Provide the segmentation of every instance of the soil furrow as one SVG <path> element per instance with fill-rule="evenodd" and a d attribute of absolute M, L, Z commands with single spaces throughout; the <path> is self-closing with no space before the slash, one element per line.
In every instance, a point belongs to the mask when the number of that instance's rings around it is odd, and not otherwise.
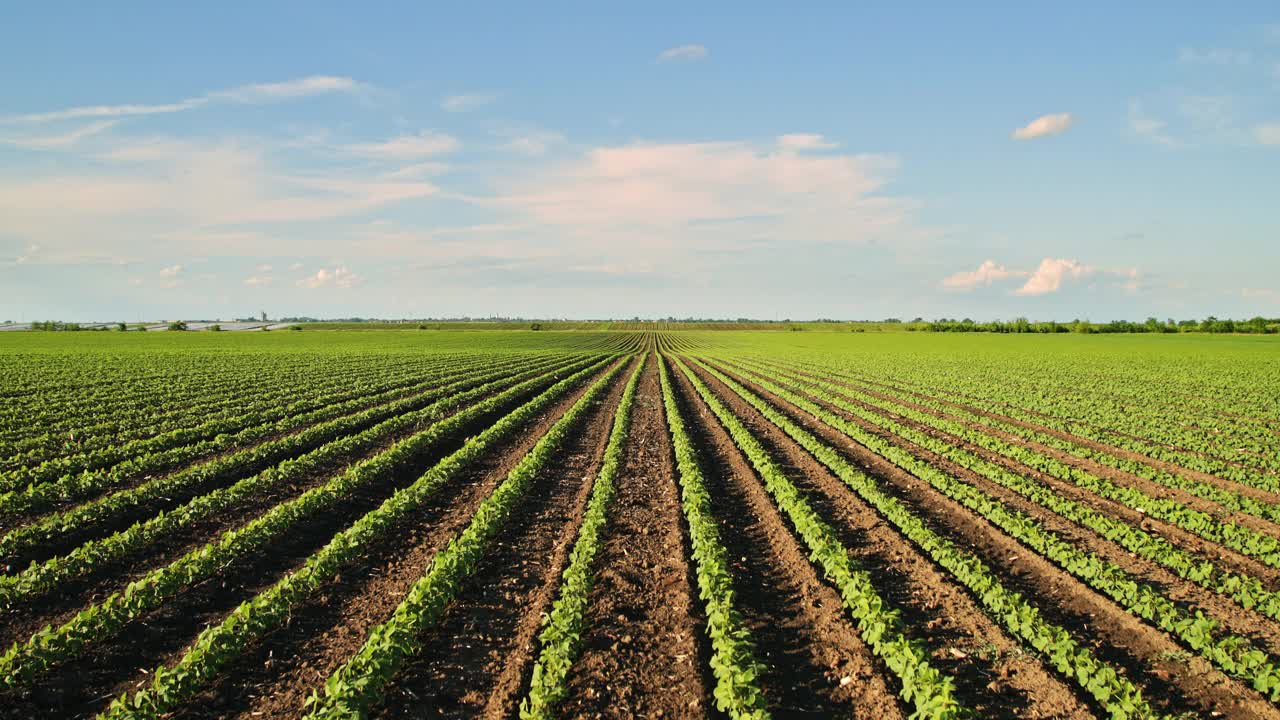
<path fill-rule="evenodd" d="M 935 665 L 957 681 L 958 698 L 986 718 L 1037 718 L 1092 717 L 1092 713 L 1074 688 L 1061 680 L 985 614 L 966 589 L 947 575 L 886 523 L 849 488 L 780 429 L 711 375 L 691 364 L 710 388 L 747 424 L 787 472 L 825 522 L 834 528 L 859 565 L 873 573 L 879 593 L 894 607 L 902 611 L 904 625 L 910 637 L 922 641 L 930 651 Z"/>
<path fill-rule="evenodd" d="M 670 439 L 667 434 L 655 359 L 651 357 L 637 388 L 630 431 L 603 542 L 595 563 L 595 581 L 588 600 L 581 654 L 569 674 L 567 695 L 559 710 L 563 717 L 630 718 L 639 717 L 700 718 L 712 707 L 709 650 L 703 629 L 705 622 L 691 575 L 689 542 L 682 521 Z"/>
<path fill-rule="evenodd" d="M 1280 712 L 1254 691 L 1220 673 L 1200 656 L 1191 656 L 1169 636 L 1145 623 L 976 515 L 922 481 L 805 412 L 753 384 L 736 373 L 728 373 L 810 431 L 815 433 L 868 473 L 885 482 L 883 489 L 908 505 L 938 533 L 983 558 L 1003 583 L 1035 603 L 1046 619 L 1070 631 L 1077 641 L 1122 670 L 1144 690 L 1144 696 L 1158 709 L 1168 712 L 1220 713 L 1229 717 L 1280 717 Z M 833 411 L 839 410 L 815 398 L 814 402 Z"/>
<path fill-rule="evenodd" d="M 891 718 L 906 717 L 891 676 L 865 645 L 836 592 L 821 579 L 748 462 L 684 376 L 673 371 L 678 400 L 702 462 L 708 490 L 718 501 L 713 511 L 731 562 L 736 602 L 755 643 L 759 660 L 766 666 L 759 681 L 771 712 L 778 716 Z"/>
<path fill-rule="evenodd" d="M 545 615 L 549 611 L 604 454 L 613 419 L 630 371 L 624 368 L 601 399 L 596 402 L 541 474 L 534 480 L 528 497 L 498 536 L 439 623 L 425 633 L 423 649 L 388 686 L 383 707 L 376 714 L 383 717 L 509 717 L 515 714 L 537 653 L 536 636 Z"/>
<path fill-rule="evenodd" d="M 1186 551 L 1212 560 L 1225 569 L 1257 578 L 1273 590 L 1280 587 L 1280 570 L 1229 548 L 1112 500 L 1101 497 L 1073 483 L 1031 469 L 1018 462 L 980 447 L 975 446 L 943 432 L 939 437 L 946 437 L 948 441 L 1016 472 L 1034 477 L 1060 494 L 1104 514 L 1158 535 Z M 931 433 L 941 432 L 915 423 L 908 423 L 905 418 L 848 397 L 849 402 Z M 945 416 L 969 427 L 1018 444 L 1018 437 L 952 416 Z M 926 413 L 929 409 L 900 398 L 884 397 Z M 1057 450 L 1054 456 L 1066 463 L 1078 459 Z M 1108 479 L 1115 479 L 1120 472 L 1104 466 Z M 1276 527 L 1257 518 L 1246 516 L 1264 526 Z M 1221 511 L 1220 506 L 1210 505 L 1214 509 Z M 877 431 L 883 436 L 889 436 L 883 431 Z"/>
<path fill-rule="evenodd" d="M 439 458 L 462 444 L 466 437 L 458 437 L 411 469 L 361 489 L 334 508 L 294 527 L 267 553 L 231 563 L 217 576 L 188 589 L 114 638 L 92 648 L 81 657 L 54 670 L 33 685 L 6 699 L 4 712 L 23 718 L 46 716 L 54 711 L 65 713 L 97 712 L 113 697 L 148 682 L 147 672 L 158 664 L 173 664 L 202 629 L 221 620 L 229 610 L 275 583 L 281 577 L 301 566 L 308 556 L 328 542 L 338 532 L 380 504 L 397 489 L 414 481 Z M 586 389 L 588 382 L 524 427 L 524 433 L 561 415 Z"/>

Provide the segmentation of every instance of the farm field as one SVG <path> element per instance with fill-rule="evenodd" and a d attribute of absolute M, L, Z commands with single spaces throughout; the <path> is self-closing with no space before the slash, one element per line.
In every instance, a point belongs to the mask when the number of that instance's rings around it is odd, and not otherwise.
<path fill-rule="evenodd" d="M 217 718 L 467 717 L 1280 718 L 1280 344 L 1274 337 L 1187 335 L 952 335 L 912 333 L 689 331 L 331 331 L 250 333 L 5 333 L 0 353 L 0 717 Z"/>

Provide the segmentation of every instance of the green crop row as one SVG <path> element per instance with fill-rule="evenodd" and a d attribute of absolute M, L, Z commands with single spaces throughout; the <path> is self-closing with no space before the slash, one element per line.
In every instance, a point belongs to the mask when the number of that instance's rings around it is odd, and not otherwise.
<path fill-rule="evenodd" d="M 697 453 L 677 405 L 668 367 L 664 358 L 659 355 L 660 379 L 667 422 L 673 446 L 681 492 L 681 505 L 688 526 L 696 577 L 707 618 L 707 630 L 712 650 L 711 666 L 716 683 L 713 693 L 717 708 L 735 720 L 759 720 L 770 717 L 757 679 L 764 669 L 757 658 L 750 632 L 734 605 L 734 591 L 726 550 L 721 541 L 712 510 L 713 500 L 705 485 Z"/>
<path fill-rule="evenodd" d="M 1218 623 L 1198 611 L 1192 616 L 1149 585 L 1134 580 L 1121 568 L 1060 538 L 1023 513 L 1014 510 L 977 488 L 935 468 L 895 445 L 811 401 L 750 371 L 750 376 L 764 387 L 842 432 L 900 468 L 926 481 L 938 491 L 977 513 L 1012 537 L 1118 603 L 1122 607 L 1172 635 L 1229 674 L 1249 681 L 1255 689 L 1274 701 L 1280 700 L 1280 668 L 1274 660 L 1243 637 L 1218 634 Z M 865 411 L 818 390 L 812 394 L 862 418 Z"/>
<path fill-rule="evenodd" d="M 413 373 L 401 368 L 379 368 L 367 373 L 359 373 L 353 367 L 345 372 L 336 372 L 318 386 L 309 387 L 305 397 L 298 399 L 300 389 L 289 379 L 277 378 L 267 383 L 247 383 L 241 378 L 239 386 L 186 388 L 191 397 L 181 409 L 154 420 L 139 432 L 120 432 L 118 417 L 99 424 L 89 420 L 76 422 L 73 441 L 67 432 L 49 433 L 15 443 L 0 443 L 0 468 L 6 471 L 35 466 L 48 461 L 88 455 L 111 447 L 117 455 L 126 446 L 132 447 L 135 454 L 156 449 L 167 442 L 159 438 L 175 433 L 188 432 L 193 426 L 204 425 L 211 431 L 200 438 L 230 431 L 236 426 L 226 424 L 246 415 L 270 409 L 283 413 L 280 417 L 295 414 L 353 397 L 358 393 L 378 392 L 416 384 L 420 379 L 422 371 L 431 372 L 428 367 Z M 148 397 L 137 390 L 149 386 L 144 379 L 135 379 L 132 398 L 112 398 L 116 410 L 149 405 Z"/>
<path fill-rule="evenodd" d="M 579 652 L 584 630 L 588 596 L 594 583 L 593 562 L 599 550 L 609 508 L 615 495 L 615 479 L 623 460 L 623 450 L 630 430 L 634 400 L 643 367 L 643 360 L 628 381 L 615 414 L 602 465 L 595 481 L 584 517 L 561 580 L 559 593 L 539 638 L 541 650 L 532 672 L 530 689 L 520 709 L 520 716 L 526 720 L 554 718 L 554 707 L 564 697 L 566 677 Z"/>
<path fill-rule="evenodd" d="M 416 400 L 433 395 L 431 391 L 471 369 L 464 368 L 459 372 L 445 371 L 405 391 L 399 389 L 328 404 L 317 409 L 274 420 L 261 416 L 248 420 L 248 427 L 233 435 L 219 435 L 214 438 L 135 457 L 116 464 L 110 468 L 65 475 L 56 480 L 34 481 L 23 490 L 0 494 L 0 517 L 10 517 L 47 511 L 59 502 L 78 499 L 99 493 L 135 478 L 157 475 L 180 465 L 248 445 L 255 441 L 298 432 L 328 421 L 342 422 L 342 417 L 354 413 L 365 417 L 364 409 L 375 410 L 379 407 L 411 407 Z M 252 453 L 256 448 L 245 447 L 240 453 Z M 258 455 L 268 462 L 271 455 Z"/>
<path fill-rule="evenodd" d="M 958 547 L 932 530 L 920 517 L 895 498 L 881 490 L 878 482 L 855 467 L 835 450 L 736 381 L 709 365 L 704 365 L 710 372 L 818 459 L 905 536 L 967 588 L 984 606 L 992 618 L 1043 656 L 1048 664 L 1091 696 L 1115 718 L 1149 718 L 1157 715 L 1130 681 L 1075 640 L 1067 630 L 1044 619 L 1039 610 L 1019 595 L 1005 587 L 981 558 Z M 829 424 L 840 418 L 764 379 L 757 384 Z"/>
<path fill-rule="evenodd" d="M 1037 481 L 1010 471 L 1001 466 L 887 418 L 879 419 L 867 414 L 867 419 L 891 432 L 977 473 L 1078 524 L 1087 527 L 1144 559 L 1163 565 L 1178 575 L 1233 600 L 1246 609 L 1252 609 L 1280 621 L 1280 593 L 1269 590 L 1257 578 L 1220 571 L 1210 560 L 1197 557 L 1177 547 L 1162 537 L 1147 532 L 1138 527 L 1110 517 L 1062 496 Z M 982 445 L 984 437 L 980 431 L 926 414 L 907 406 L 858 395 L 859 400 L 937 429 L 976 445 Z M 810 378 L 787 375 L 789 382 L 823 388 L 834 399 L 851 395 L 854 391 Z M 1035 453 L 1014 446 L 1001 450 L 1005 456 L 1034 468 Z"/>
<path fill-rule="evenodd" d="M 49 593 L 69 581 L 90 574 L 100 567 L 125 558 L 141 549 L 247 499 L 262 496 L 278 486 L 323 472 L 334 463 L 377 448 L 399 435 L 441 418 L 451 411 L 500 391 L 547 370 L 544 363 L 538 363 L 531 369 L 516 367 L 504 372 L 492 372 L 458 381 L 440 389 L 440 399 L 424 408 L 394 416 L 362 432 L 335 440 L 303 455 L 241 480 L 230 486 L 202 495 L 167 513 L 162 513 L 109 536 L 87 542 L 66 555 L 33 565 L 17 575 L 0 576 L 0 607 Z"/>
<path fill-rule="evenodd" d="M 555 423 L 508 474 L 495 490 L 480 504 L 467 527 L 435 555 L 427 571 L 409 590 L 388 621 L 372 629 L 364 645 L 325 681 L 325 685 L 308 699 L 308 718 L 345 718 L 365 716 L 400 668 L 421 649 L 421 632 L 438 621 L 467 578 L 471 576 L 496 535 L 506 526 L 514 511 L 524 501 L 535 478 L 545 468 L 594 401 L 602 395 L 624 364 L 620 363 L 595 383 Z"/>
<path fill-rule="evenodd" d="M 902 698 L 914 707 L 913 718 L 953 718 L 962 716 L 962 708 L 954 695 L 954 682 L 931 665 L 928 651 L 922 644 L 906 638 L 899 611 L 889 607 L 876 590 L 869 573 L 856 567 L 832 528 L 821 519 L 751 431 L 679 360 L 674 361 L 755 468 L 766 488 L 789 519 L 809 550 L 811 561 L 816 562 L 833 585 L 858 626 L 862 639 L 900 680 Z"/>
<path fill-rule="evenodd" d="M 58 628 L 46 627 L 24 643 L 15 643 L 0 659 L 0 689 L 24 685 L 49 668 L 79 654 L 84 648 L 117 634 L 131 621 L 152 611 L 197 582 L 215 575 L 230 562 L 268 549 L 300 521 L 336 507 L 359 489 L 406 471 L 439 446 L 474 427 L 477 422 L 506 407 L 519 398 L 546 385 L 541 377 L 519 384 L 400 441 L 378 455 L 355 464 L 330 481 L 272 509 L 242 527 L 224 533 L 220 538 L 133 582 L 125 590 L 87 608 Z M 527 405 L 549 402 L 548 394 L 558 395 L 608 361 L 602 360 L 560 381 Z M 420 496 L 425 486 L 434 491 L 436 483 L 414 483 L 415 493 L 402 490 L 392 497 L 407 498 Z M 495 427 L 510 427 L 500 421 L 463 447 L 472 447 Z M 451 472 L 461 461 L 457 451 L 452 464 L 443 466 Z"/>

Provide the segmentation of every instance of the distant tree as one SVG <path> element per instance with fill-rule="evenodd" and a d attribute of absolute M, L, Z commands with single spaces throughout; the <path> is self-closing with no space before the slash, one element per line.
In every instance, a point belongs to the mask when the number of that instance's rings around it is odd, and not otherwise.
<path fill-rule="evenodd" d="M 529 328 L 534 331 L 539 331 L 543 329 L 542 323 L 533 323 Z"/>
<path fill-rule="evenodd" d="M 185 321 L 173 321 L 168 324 L 168 331 L 188 331 L 188 326 Z"/>
<path fill-rule="evenodd" d="M 222 332 L 221 324 L 213 324 L 206 329 L 211 332 Z"/>
<path fill-rule="evenodd" d="M 127 324 L 123 322 L 120 322 L 116 324 L 118 330 L 122 332 L 128 331 Z"/>
<path fill-rule="evenodd" d="M 262 323 L 263 322 L 267 322 L 267 315 L 264 309 L 260 314 Z"/>

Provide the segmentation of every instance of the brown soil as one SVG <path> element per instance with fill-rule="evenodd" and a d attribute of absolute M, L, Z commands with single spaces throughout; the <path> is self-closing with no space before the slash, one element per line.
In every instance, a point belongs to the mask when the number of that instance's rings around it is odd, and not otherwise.
<path fill-rule="evenodd" d="M 1215 502 L 1198 497 L 1181 489 L 1171 488 L 1087 458 L 1079 457 L 1062 450 L 1022 438 L 994 427 L 946 414 L 866 388 L 857 388 L 863 392 L 878 398 L 907 404 L 932 415 L 956 421 L 1005 441 L 1050 457 L 1123 486 L 1135 488 L 1151 496 L 1174 500 L 1190 508 L 1211 514 L 1265 534 L 1280 536 L 1280 525 L 1255 516 L 1230 510 Z M 1194 471 L 1065 433 L 975 410 L 979 415 L 1007 421 L 1025 428 L 1075 442 L 1090 448 L 1127 459 L 1141 461 L 1155 467 L 1270 503 L 1280 503 L 1280 495 Z"/>
<path fill-rule="evenodd" d="M 708 490 L 717 502 L 712 509 L 731 564 L 736 604 L 755 643 L 758 658 L 766 667 L 759 681 L 770 711 L 780 717 L 827 717 L 898 718 L 906 716 L 888 672 L 865 645 L 836 592 L 822 581 L 747 461 L 680 371 L 673 369 L 681 409 L 698 452 Z"/>
<path fill-rule="evenodd" d="M 55 594 L 22 601 L 6 611 L 7 622 L 0 630 L 0 645 L 27 637 L 47 625 L 59 626 L 89 604 L 102 601 L 111 594 L 122 590 L 130 583 L 175 560 L 233 528 L 241 526 L 277 504 L 291 500 L 307 490 L 324 484 L 350 465 L 362 459 L 375 456 L 419 429 L 401 433 L 372 450 L 358 455 L 335 459 L 323 468 L 305 477 L 276 487 L 265 493 L 219 513 L 127 558 L 105 565 L 90 575 L 60 588 Z M 432 457 L 438 457 L 460 445 L 466 436 L 446 440 Z M 389 485 L 385 496 L 395 489 Z M 513 408 L 520 400 L 508 404 Z M 475 427 L 482 427 L 483 418 Z"/>
<path fill-rule="evenodd" d="M 71 499 L 57 501 L 35 512 L 21 513 L 0 519 L 0 530 L 5 532 L 30 525 L 51 514 L 66 511 L 105 495 L 126 491 L 158 478 L 175 474 L 195 466 L 215 462 L 233 454 L 264 445 L 304 431 L 315 425 L 333 421 L 336 417 L 306 424 L 293 429 L 268 434 L 235 443 L 222 449 L 209 451 L 192 458 L 172 462 L 166 465 L 154 468 L 146 475 L 123 478 L 96 490 L 84 492 Z M 410 377 L 369 391 L 369 395 L 400 390 L 392 396 L 375 403 L 364 404 L 340 417 L 344 417 L 364 411 L 372 407 L 399 401 L 417 394 L 428 393 L 451 380 L 414 390 L 409 387 L 421 381 Z M 13 559 L 12 567 L 23 568 L 32 558 L 22 557 Z M 237 433 L 258 426 L 252 423 L 227 433 Z M 155 452 L 166 452 L 183 446 L 178 445 L 159 449 Z M 293 414 L 270 422 L 273 423 L 288 420 Z M 114 464 L 93 471 L 110 471 Z M 252 475 L 256 470 L 236 476 Z M 319 408 L 314 407 L 303 412 L 312 412 Z M 205 437 L 195 442 L 202 442 L 211 438 Z M 121 463 L 133 458 L 124 458 Z"/>
<path fill-rule="evenodd" d="M 125 511 L 107 514 L 92 524 L 58 536 L 24 552 L 0 558 L 0 563 L 13 568 L 24 568 L 32 562 L 42 562 L 72 550 L 85 542 L 107 536 L 179 506 L 195 497 L 230 485 L 240 478 L 247 477 L 312 450 L 320 445 L 314 444 L 285 452 L 277 451 L 269 456 L 249 463 L 236 472 L 186 483 L 162 497 L 151 498 Z M 256 447 L 304 432 L 309 426 L 274 434 L 256 441 L 251 447 Z M 246 450 L 249 447 L 235 447 L 202 459 L 197 464 L 206 464 Z M 147 482 L 153 482 L 161 479 L 148 476 L 138 482 L 112 487 L 112 494 L 128 491 Z M 362 421 L 352 431 L 359 432 L 387 418 Z M 16 523 L 13 527 L 26 526 L 46 515 L 41 515 L 30 522 Z M 363 409 L 348 414 L 360 413 Z"/>
<path fill-rule="evenodd" d="M 557 458 L 534 480 L 527 497 L 497 537 L 440 622 L 424 632 L 422 649 L 388 686 L 379 717 L 467 717 L 502 718 L 514 716 L 527 686 L 527 678 L 539 649 L 536 640 L 544 615 L 549 612 L 604 454 L 611 426 L 632 362 L 628 366 L 615 380 L 609 392 L 592 407 L 573 436 L 557 452 Z"/>
<path fill-rule="evenodd" d="M 1046 619 L 1070 631 L 1077 641 L 1125 672 L 1130 679 L 1143 689 L 1145 698 L 1161 712 L 1221 713 L 1225 718 L 1280 717 L 1280 712 L 1254 691 L 1220 673 L 1200 656 L 1188 657 L 1182 647 L 1159 630 L 1152 628 L 977 516 L 928 485 L 801 410 L 746 381 L 748 387 L 884 483 L 883 489 L 908 505 L 938 533 L 981 557 L 1005 586 L 1020 593 L 1039 608 Z M 830 410 L 839 411 L 818 400 L 814 401 Z M 728 373 L 743 382 L 741 375 Z"/>
<path fill-rule="evenodd" d="M 249 498 L 219 511 L 218 515 L 187 527 L 118 561 L 105 564 L 86 577 L 61 585 L 54 593 L 24 599 L 5 611 L 5 617 L 13 620 L 0 631 L 0 644 L 12 642 L 47 624 L 58 624 L 91 602 L 99 602 L 155 569 L 166 565 L 230 529 L 237 528 L 275 506 L 293 499 L 312 488 L 320 486 L 351 465 L 379 454 L 418 430 L 407 430 L 391 437 L 370 450 L 334 459 L 305 477 L 278 484 L 261 495 Z"/>
<path fill-rule="evenodd" d="M 887 383 L 873 383 L 889 389 L 896 393 L 909 392 L 995 419 L 1003 420 L 1038 432 L 1042 432 L 1110 454 L 1139 462 L 1174 473 L 1242 492 L 1254 492 L 1263 493 L 1258 496 L 1280 502 L 1280 493 L 1270 493 L 1204 472 L 1184 467 L 1173 462 L 1156 458 L 1123 448 L 1076 435 L 1060 430 L 991 412 L 964 404 L 932 397 L 920 391 L 900 388 Z M 1264 474 L 1276 474 L 1271 471 L 1224 458 L 1213 456 L 1213 458 L 1233 466 L 1247 469 Z M 1058 421 L 1064 419 L 1044 413 L 1004 403 L 999 404 L 1025 413 Z M 1159 444 L 1150 439 L 1129 435 L 1131 439 L 1150 444 Z M 1115 434 L 1124 435 L 1106 427 L 1092 426 L 1096 429 Z M 1207 454 L 1181 449 L 1207 458 Z"/>
<path fill-rule="evenodd" d="M 1274 653 L 1280 646 L 1280 624 L 1256 612 L 1245 609 L 1228 598 L 1183 579 L 1157 563 L 1139 558 L 1123 548 L 1006 488 L 915 444 L 885 433 L 886 438 L 926 462 L 981 489 L 985 493 L 999 499 L 1006 505 L 1036 519 L 1041 525 L 1076 546 L 1093 553 L 1122 568 L 1137 580 L 1150 585 L 1191 613 L 1200 610 L 1220 620 L 1230 632 L 1248 637 Z M 934 437 L 1021 475 L 1050 486 L 1056 485 L 1055 479 L 1036 470 L 967 442 L 960 438 L 887 411 L 849 399 L 853 403 Z"/>
<path fill-rule="evenodd" d="M 980 448 L 969 446 L 974 452 L 1023 474 L 1035 473 L 1035 477 L 1061 494 L 1105 514 L 1142 527 L 1187 551 L 1210 559 L 1224 569 L 1258 578 L 1272 589 L 1280 588 L 1280 570 L 1266 565 L 1262 562 L 1164 521 L 1150 517 L 1118 502 L 1103 498 L 1073 483 L 1037 472 L 1018 463 Z M 1220 506 L 1179 491 L 1172 490 L 1098 463 L 1077 458 L 1062 451 L 1025 440 L 982 424 L 935 411 L 904 398 L 887 395 L 863 388 L 856 388 L 871 395 L 903 404 L 928 414 L 949 419 L 1006 441 L 1050 456 L 1121 484 L 1133 485 L 1153 495 L 1181 500 L 1184 496 L 1196 502 L 1186 502 L 1189 506 L 1221 516 L 1227 515 Z M 1239 513 L 1230 513 L 1233 519 L 1244 518 L 1244 524 L 1255 529 L 1277 531 L 1277 526 L 1257 518 Z M 858 405 L 885 415 L 894 415 L 864 403 Z M 960 439 L 947 435 L 955 445 Z M 1031 430 L 1038 427 L 1028 423 Z"/>
<path fill-rule="evenodd" d="M 700 378 L 746 423 L 826 523 L 832 527 L 859 565 L 873 574 L 878 593 L 901 612 L 907 636 L 920 641 L 930 650 L 934 666 L 956 679 L 958 698 L 985 718 L 1040 718 L 1093 717 L 1073 684 L 1066 684 L 991 620 L 964 587 L 954 581 L 883 520 L 846 485 L 769 420 L 708 373 L 695 367 Z"/>
<path fill-rule="evenodd" d="M 227 566 L 219 576 L 193 587 L 144 618 L 133 623 L 125 632 L 96 646 L 77 659 L 54 670 L 32 686 L 2 699 L 0 717 L 26 718 L 98 712 L 116 695 L 136 688 L 149 681 L 148 672 L 154 665 L 175 663 L 191 640 L 206 626 L 221 621 L 232 608 L 275 583 L 282 576 L 297 569 L 306 558 L 344 528 L 381 503 L 392 492 L 419 477 L 445 450 L 424 459 L 419 467 L 356 492 L 336 508 L 296 528 L 272 548 L 273 553 L 244 559 Z M 585 384 L 530 424 L 525 432 L 542 431 L 585 390 Z"/>
<path fill-rule="evenodd" d="M 567 679 L 567 695 L 559 710 L 560 716 L 592 718 L 701 718 L 712 705 L 709 654 L 702 628 L 706 625 L 691 573 L 690 552 L 674 475 L 674 459 L 666 427 L 656 362 L 651 359 L 637 388 L 631 426 L 602 544 L 595 562 L 595 582 L 589 595 L 582 650 Z"/>

